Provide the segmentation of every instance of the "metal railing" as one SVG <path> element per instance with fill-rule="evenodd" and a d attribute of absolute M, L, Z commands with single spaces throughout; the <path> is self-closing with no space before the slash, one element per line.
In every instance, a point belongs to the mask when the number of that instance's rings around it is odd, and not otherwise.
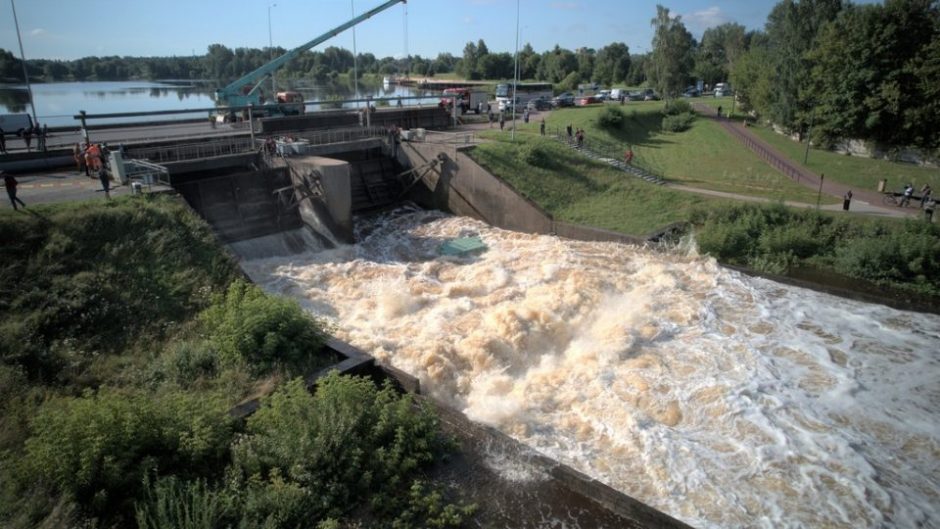
<path fill-rule="evenodd" d="M 205 158 L 244 153 L 256 150 L 250 138 L 236 137 L 227 138 L 198 143 L 140 148 L 130 147 L 125 149 L 125 156 L 129 158 L 148 160 L 152 162 L 161 163 L 184 161 Z"/>
<path fill-rule="evenodd" d="M 570 138 L 565 131 L 559 127 L 555 127 L 547 133 L 554 139 L 569 146 L 591 152 L 600 157 L 615 160 L 624 160 L 624 146 L 612 143 L 594 139 L 585 138 L 579 147 L 573 134 Z M 628 165 L 665 182 L 666 178 L 659 172 L 652 169 L 633 158 Z"/>
<path fill-rule="evenodd" d="M 728 124 L 723 123 L 725 129 L 731 133 L 734 137 L 766 163 L 786 176 L 799 182 L 806 174 L 791 164 L 782 159 L 761 143 L 755 140 L 735 127 Z"/>

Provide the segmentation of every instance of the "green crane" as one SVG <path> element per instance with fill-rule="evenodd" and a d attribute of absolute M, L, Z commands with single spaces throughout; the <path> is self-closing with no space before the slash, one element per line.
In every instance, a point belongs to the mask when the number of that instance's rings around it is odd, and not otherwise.
<path fill-rule="evenodd" d="M 338 26 L 302 45 L 289 51 L 216 91 L 216 100 L 219 104 L 230 107 L 243 107 L 251 105 L 268 114 L 300 114 L 304 112 L 303 98 L 298 94 L 294 97 L 279 103 L 273 93 L 267 101 L 263 97 L 261 87 L 262 83 L 271 76 L 274 71 L 281 67 L 304 51 L 308 50 L 350 28 L 399 3 L 404 3 L 408 0 L 389 0 L 384 3 Z"/>

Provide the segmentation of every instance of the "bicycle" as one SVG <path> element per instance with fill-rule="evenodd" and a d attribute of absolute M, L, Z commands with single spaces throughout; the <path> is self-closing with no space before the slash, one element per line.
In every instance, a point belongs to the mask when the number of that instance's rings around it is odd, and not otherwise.
<path fill-rule="evenodd" d="M 900 194 L 894 193 L 885 193 L 883 199 L 883 204 L 891 206 L 900 206 Z"/>

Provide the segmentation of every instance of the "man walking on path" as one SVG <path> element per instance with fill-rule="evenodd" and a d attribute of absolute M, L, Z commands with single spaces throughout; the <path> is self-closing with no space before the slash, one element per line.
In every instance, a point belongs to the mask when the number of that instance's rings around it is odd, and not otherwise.
<path fill-rule="evenodd" d="M 0 154 L 7 154 L 6 147 L 5 133 L 2 128 L 0 128 Z"/>
<path fill-rule="evenodd" d="M 927 201 L 924 206 L 925 218 L 928 223 L 932 223 L 932 218 L 936 204 L 935 198 L 931 197 Z"/>
<path fill-rule="evenodd" d="M 502 130 L 504 129 L 505 119 L 504 114 L 501 112 L 499 116 L 499 122 L 500 130 Z"/>
<path fill-rule="evenodd" d="M 98 169 L 98 176 L 101 183 L 107 199 L 110 200 L 110 177 L 106 169 L 103 166 Z"/>
<path fill-rule="evenodd" d="M 30 152 L 31 143 L 32 135 L 32 127 L 28 127 L 23 130 L 22 135 L 25 144 L 28 152 Z"/>
<path fill-rule="evenodd" d="M 12 175 L 8 174 L 1 170 L 0 173 L 3 177 L 6 190 L 14 210 L 18 210 L 17 202 L 25 208 L 26 206 L 21 199 L 17 198 L 17 188 L 18 182 Z"/>
<path fill-rule="evenodd" d="M 545 122 L 544 118 L 542 118 L 540 124 L 540 134 L 541 136 L 545 136 Z"/>

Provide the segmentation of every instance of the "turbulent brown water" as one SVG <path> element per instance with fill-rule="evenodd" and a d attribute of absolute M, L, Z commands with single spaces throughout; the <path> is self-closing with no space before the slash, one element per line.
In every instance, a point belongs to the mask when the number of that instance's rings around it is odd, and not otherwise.
<path fill-rule="evenodd" d="M 694 253 L 668 254 L 613 243 L 586 243 L 499 230 L 471 220 L 431 212 L 398 212 L 363 227 L 359 245 L 242 261 L 245 271 L 268 290 L 297 298 L 311 312 L 335 323 L 337 336 L 420 378 L 424 389 L 478 421 L 499 427 L 510 436 L 697 527 L 940 527 L 940 317 L 899 311 L 742 276 Z M 477 256 L 441 258 L 436 250 L 445 239 L 478 233 L 490 249 Z M 255 243 L 242 243 L 242 253 Z"/>

